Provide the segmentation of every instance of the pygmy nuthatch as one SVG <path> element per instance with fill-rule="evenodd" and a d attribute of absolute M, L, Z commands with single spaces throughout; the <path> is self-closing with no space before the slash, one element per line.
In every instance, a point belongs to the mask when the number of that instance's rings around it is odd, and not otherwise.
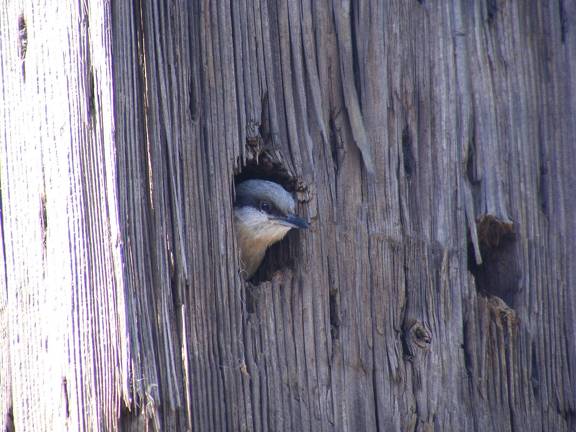
<path fill-rule="evenodd" d="M 234 215 L 236 231 L 241 253 L 242 274 L 248 279 L 254 274 L 260 265 L 269 246 L 281 240 L 291 228 L 306 229 L 309 225 L 306 221 L 295 214 L 295 202 L 291 194 L 278 184 L 270 181 L 255 179 L 250 179 L 242 182 L 236 186 L 236 198 L 234 208 Z"/>

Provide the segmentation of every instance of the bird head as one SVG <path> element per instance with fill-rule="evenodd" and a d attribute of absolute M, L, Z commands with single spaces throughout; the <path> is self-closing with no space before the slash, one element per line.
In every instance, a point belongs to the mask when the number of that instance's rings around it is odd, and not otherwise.
<path fill-rule="evenodd" d="M 257 269 L 263 259 L 266 249 L 271 245 L 279 241 L 293 228 L 302 229 L 308 228 L 309 224 L 295 213 L 295 202 L 291 194 L 278 184 L 267 180 L 251 179 L 236 185 L 236 198 L 234 208 L 234 214 L 237 234 L 241 251 L 241 257 L 244 273 L 247 278 L 251 277 Z"/>
<path fill-rule="evenodd" d="M 294 228 L 303 229 L 308 228 L 309 224 L 303 219 L 295 214 L 295 202 L 291 194 L 278 184 L 267 180 L 251 179 L 236 185 L 236 192 L 235 211 L 237 219 L 250 231 L 254 238 L 258 238 L 271 244 L 282 239 L 289 230 Z"/>

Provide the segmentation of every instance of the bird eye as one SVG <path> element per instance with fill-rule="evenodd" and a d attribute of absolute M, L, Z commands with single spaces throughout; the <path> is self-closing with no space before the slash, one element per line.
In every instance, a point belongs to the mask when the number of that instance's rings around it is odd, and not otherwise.
<path fill-rule="evenodd" d="M 262 201 L 260 204 L 260 207 L 262 211 L 266 212 L 270 212 L 271 210 L 271 205 L 270 203 L 266 201 Z"/>

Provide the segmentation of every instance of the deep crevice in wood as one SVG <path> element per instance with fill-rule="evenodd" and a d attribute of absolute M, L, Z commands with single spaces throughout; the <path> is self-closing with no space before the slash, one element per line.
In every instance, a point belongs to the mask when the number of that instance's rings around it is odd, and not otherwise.
<path fill-rule="evenodd" d="M 332 288 L 329 293 L 329 316 L 331 335 L 332 340 L 339 339 L 339 330 L 341 322 L 340 311 L 339 299 L 338 290 Z"/>
<path fill-rule="evenodd" d="M 508 306 L 513 308 L 515 297 L 520 290 L 521 270 L 515 251 L 515 234 L 513 224 L 491 215 L 483 215 L 477 219 L 476 224 L 482 259 L 481 266 L 476 264 L 470 233 L 468 233 L 468 268 L 475 280 L 475 285 L 480 293 L 495 296 L 503 300 Z"/>
<path fill-rule="evenodd" d="M 41 231 L 42 247 L 44 258 L 46 253 L 47 247 L 47 234 L 48 224 L 46 202 L 46 197 L 45 193 L 41 193 L 40 198 L 40 210 L 39 214 L 40 220 L 40 227 Z"/>
<path fill-rule="evenodd" d="M 547 220 L 549 216 L 549 210 L 548 206 L 549 200 L 549 188 L 550 182 L 548 165 L 549 163 L 545 148 L 544 137 L 539 137 L 538 144 L 539 159 L 538 180 L 537 196 L 541 211 Z M 542 134 L 541 128 L 539 128 L 539 134 Z"/>
<path fill-rule="evenodd" d="M 69 392 L 67 378 L 63 376 L 62 381 L 62 389 L 64 397 L 64 403 L 65 407 L 66 419 L 70 417 L 69 396 Z"/>
<path fill-rule="evenodd" d="M 532 340 L 531 347 L 531 385 L 532 389 L 535 399 L 539 400 L 540 390 L 540 380 L 537 355 L 537 349 L 536 342 Z"/>
<path fill-rule="evenodd" d="M 5 423 L 5 432 L 15 432 L 14 418 L 13 415 L 13 409 L 12 404 L 8 409 L 6 414 Z"/>
<path fill-rule="evenodd" d="M 568 16 L 565 9 L 564 0 L 559 0 L 559 8 L 560 22 L 560 26 L 561 44 L 565 44 L 566 40 L 566 36 L 568 31 Z"/>
<path fill-rule="evenodd" d="M 356 16 L 358 12 L 356 10 L 357 7 L 355 2 L 350 2 L 350 12 L 351 44 L 351 53 L 352 67 L 353 79 L 360 109 L 362 109 L 362 87 L 361 83 L 362 75 L 360 71 L 360 62 L 358 48 L 358 33 L 362 33 L 362 30 L 356 27 L 357 20 Z"/>
<path fill-rule="evenodd" d="M 337 117 L 343 114 L 342 111 L 337 111 L 339 112 L 331 113 L 329 120 L 329 133 L 330 153 L 333 163 L 334 171 L 337 176 L 343 162 L 345 153 L 345 149 L 344 144 L 342 140 L 342 135 L 338 128 L 337 121 Z"/>
<path fill-rule="evenodd" d="M 487 0 L 486 5 L 487 21 L 489 24 L 493 23 L 495 19 L 498 12 L 498 0 Z"/>
<path fill-rule="evenodd" d="M 412 139 L 410 131 L 408 124 L 406 124 L 403 130 L 402 135 L 402 143 L 403 165 L 405 174 L 408 179 L 412 177 L 413 172 L 415 165 L 415 161 L 412 149 Z"/>
<path fill-rule="evenodd" d="M 18 51 L 19 57 L 21 61 L 22 75 L 23 80 L 26 81 L 26 73 L 25 62 L 27 49 L 28 39 L 27 26 L 25 18 L 23 14 L 21 14 L 18 19 Z"/>
<path fill-rule="evenodd" d="M 90 53 L 89 47 L 86 47 L 86 60 L 88 73 L 87 82 L 88 87 L 87 90 L 87 103 L 86 105 L 88 110 L 87 115 L 87 122 L 89 126 L 93 126 L 93 118 L 96 114 L 95 87 L 95 78 L 94 73 L 91 62 Z"/>
<path fill-rule="evenodd" d="M 471 323 L 466 319 L 463 324 L 463 342 L 462 347 L 464 355 L 464 365 L 468 376 L 470 379 L 473 375 L 473 368 L 474 366 L 473 361 L 473 357 L 474 350 L 471 342 L 473 341 L 474 336 L 470 327 Z"/>
<path fill-rule="evenodd" d="M 190 86 L 189 95 L 189 110 L 192 123 L 198 121 L 198 100 L 196 88 L 194 81 L 193 75 L 190 75 L 189 79 L 190 81 L 189 88 Z"/>

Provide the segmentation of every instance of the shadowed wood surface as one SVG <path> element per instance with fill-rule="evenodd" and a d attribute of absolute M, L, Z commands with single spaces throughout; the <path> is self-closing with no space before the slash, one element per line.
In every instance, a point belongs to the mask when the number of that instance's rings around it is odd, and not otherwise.
<path fill-rule="evenodd" d="M 39 0 L 11 0 L 0 8 L 0 152 L 2 245 L 0 257 L 0 419 L 7 430 L 326 431 L 576 431 L 576 296 L 575 291 L 576 193 L 576 1 L 526 2 L 515 0 L 389 1 L 295 0 L 89 2 L 55 8 Z M 271 250 L 251 284 L 240 278 L 232 208 L 235 181 L 256 176 L 278 181 L 295 193 L 299 213 L 312 221 L 309 231 L 293 232 Z"/>

